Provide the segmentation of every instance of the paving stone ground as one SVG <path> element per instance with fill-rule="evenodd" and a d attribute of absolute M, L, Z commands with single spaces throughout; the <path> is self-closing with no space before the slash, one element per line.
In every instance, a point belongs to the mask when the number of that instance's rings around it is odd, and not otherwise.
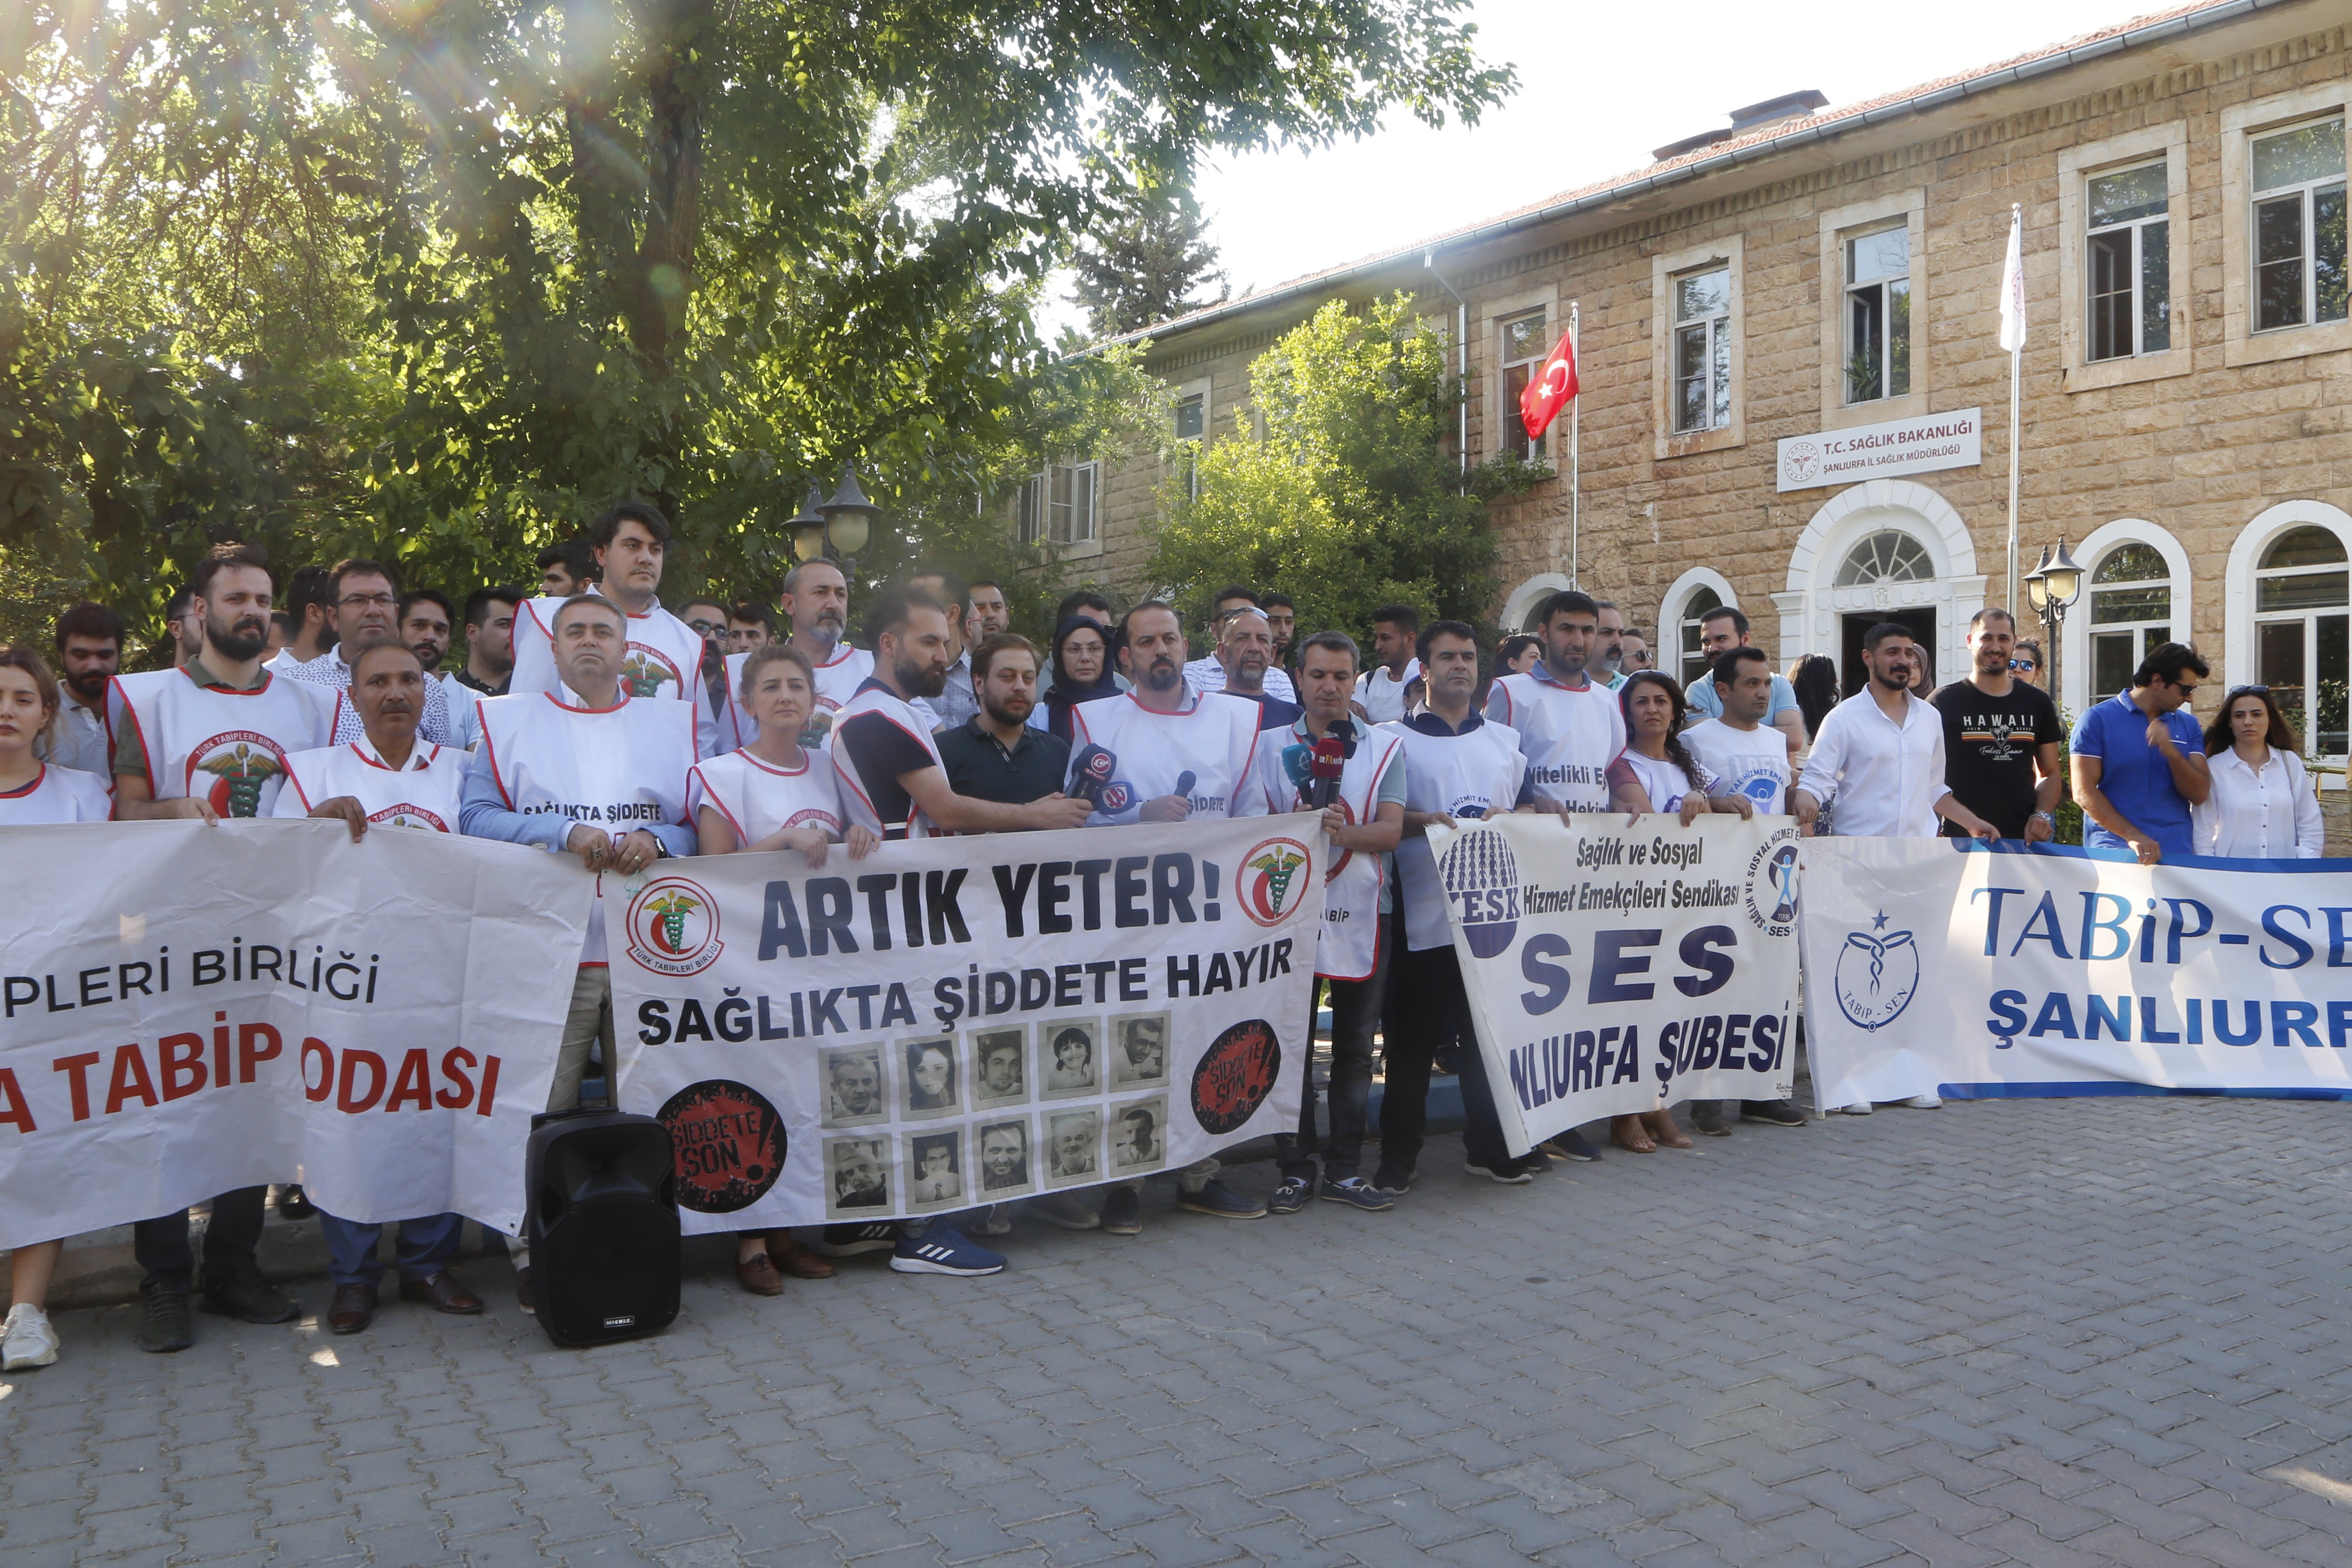
<path fill-rule="evenodd" d="M 172 1358 L 137 1352 L 129 1308 L 61 1314 L 66 1359 L 0 1389 L 0 1560 L 12 1568 L 106 1563 L 660 1564 L 663 1568 L 929 1563 L 1623 1564 L 2336 1564 L 2352 1563 L 2352 1107 L 2285 1101 L 2125 1100 L 1959 1104 L 1699 1141 L 1697 1149 L 1566 1168 L 1524 1190 L 1473 1184 L 1450 1137 L 1432 1142 L 1420 1189 L 1385 1216 L 1318 1204 L 1297 1216 L 1240 1225 L 1174 1214 L 1160 1191 L 1137 1239 L 1016 1228 L 1010 1273 L 982 1281 L 894 1276 L 872 1258 L 773 1301 L 740 1294 L 716 1255 L 699 1255 L 680 1321 L 659 1338 L 587 1353 L 555 1350 L 516 1308 L 503 1265 L 472 1264 L 492 1313 L 458 1321 L 394 1304 L 362 1337 L 200 1320 L 197 1348 Z"/>

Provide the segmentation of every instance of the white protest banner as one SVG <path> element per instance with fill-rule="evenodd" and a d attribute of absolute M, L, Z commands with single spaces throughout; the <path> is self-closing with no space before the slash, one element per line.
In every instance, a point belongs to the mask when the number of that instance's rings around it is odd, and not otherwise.
<path fill-rule="evenodd" d="M 1310 1045 L 1308 1009 L 1326 856 L 1318 816 L 1297 816 L 943 838 L 887 844 L 859 862 L 837 846 L 819 871 L 791 852 L 667 861 L 632 894 L 612 950 L 622 1109 L 659 1116 L 677 1142 L 680 1216 L 688 1233 L 920 1216 L 1181 1168 L 1235 1141 L 1295 1128 Z"/>
<path fill-rule="evenodd" d="M 1559 1131 L 1602 1116 L 1646 1111 L 1693 1098 L 1784 1099 L 1791 1092 L 1798 960 L 1795 934 L 1799 842 L 1793 818 L 1707 814 L 1686 828 L 1673 816 L 1514 814 L 1430 833 L 1447 894 L 1463 973 L 1507 1147 L 1517 1154 Z"/>
<path fill-rule="evenodd" d="M 12 1247 L 170 1213 L 222 1192 L 273 1181 L 300 1181 L 322 1210 L 358 1221 L 388 1221 L 455 1210 L 509 1232 L 520 1225 L 530 1117 L 544 1107 L 593 886 L 577 861 L 508 845 L 381 827 L 354 846 L 341 822 L 236 820 L 0 827 L 0 852 L 18 893 L 0 914 L 0 1246 Z"/>
<path fill-rule="evenodd" d="M 1841 1105 L 1933 1092 L 1967 1097 L 2131 1093 L 2141 1089 L 2253 1090 L 2337 1097 L 2352 1089 L 2352 863 L 2336 860 L 2190 860 L 2150 867 L 2061 846 L 1989 852 L 1966 840 L 1835 838 L 1806 841 L 1803 922 L 1808 1039 L 1821 1103 Z"/>

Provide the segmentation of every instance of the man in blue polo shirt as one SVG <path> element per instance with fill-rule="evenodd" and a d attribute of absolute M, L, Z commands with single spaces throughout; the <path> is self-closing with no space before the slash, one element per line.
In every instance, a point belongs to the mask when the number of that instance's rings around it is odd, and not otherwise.
<path fill-rule="evenodd" d="M 2186 709 L 2200 679 L 2210 674 L 2208 663 L 2189 646 L 2168 642 L 2148 653 L 2134 675 L 2131 689 L 2094 706 L 2077 721 L 2071 745 L 2074 792 L 2085 816 L 2085 846 L 2128 848 L 2146 865 L 2191 854 L 2190 808 L 2209 798 L 2211 787 L 2200 726 Z"/>

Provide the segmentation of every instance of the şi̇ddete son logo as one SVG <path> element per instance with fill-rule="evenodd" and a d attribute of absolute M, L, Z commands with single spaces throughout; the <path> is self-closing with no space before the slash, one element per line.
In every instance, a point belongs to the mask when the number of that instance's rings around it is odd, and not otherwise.
<path fill-rule="evenodd" d="M 719 915 L 714 899 L 698 884 L 682 877 L 666 877 L 647 883 L 631 900 L 626 918 L 628 956 L 645 969 L 675 976 L 692 975 L 708 968 L 721 953 Z"/>

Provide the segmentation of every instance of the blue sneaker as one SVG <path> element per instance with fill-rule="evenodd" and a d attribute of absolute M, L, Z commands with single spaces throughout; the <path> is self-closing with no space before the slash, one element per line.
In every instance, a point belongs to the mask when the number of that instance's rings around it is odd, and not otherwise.
<path fill-rule="evenodd" d="M 895 1222 L 860 1225 L 849 1224 L 826 1226 L 814 1249 L 830 1258 L 843 1258 L 891 1249 L 898 1245 L 899 1227 Z"/>
<path fill-rule="evenodd" d="M 1239 1220 L 1251 1220 L 1265 1216 L 1268 1212 L 1266 1204 L 1234 1193 L 1213 1177 L 1197 1191 L 1186 1192 L 1180 1185 L 1176 1206 L 1185 1211 Z"/>
<path fill-rule="evenodd" d="M 1003 1270 L 1007 1259 L 971 1242 L 945 1221 L 936 1219 L 919 1228 L 910 1225 L 897 1242 L 890 1267 L 898 1272 L 942 1274 L 963 1277 L 988 1276 Z"/>
<path fill-rule="evenodd" d="M 1318 1194 L 1322 1200 L 1341 1203 L 1365 1212 L 1381 1212 L 1393 1208 L 1395 1200 L 1391 1194 L 1356 1175 L 1336 1181 L 1325 1180 Z"/>

